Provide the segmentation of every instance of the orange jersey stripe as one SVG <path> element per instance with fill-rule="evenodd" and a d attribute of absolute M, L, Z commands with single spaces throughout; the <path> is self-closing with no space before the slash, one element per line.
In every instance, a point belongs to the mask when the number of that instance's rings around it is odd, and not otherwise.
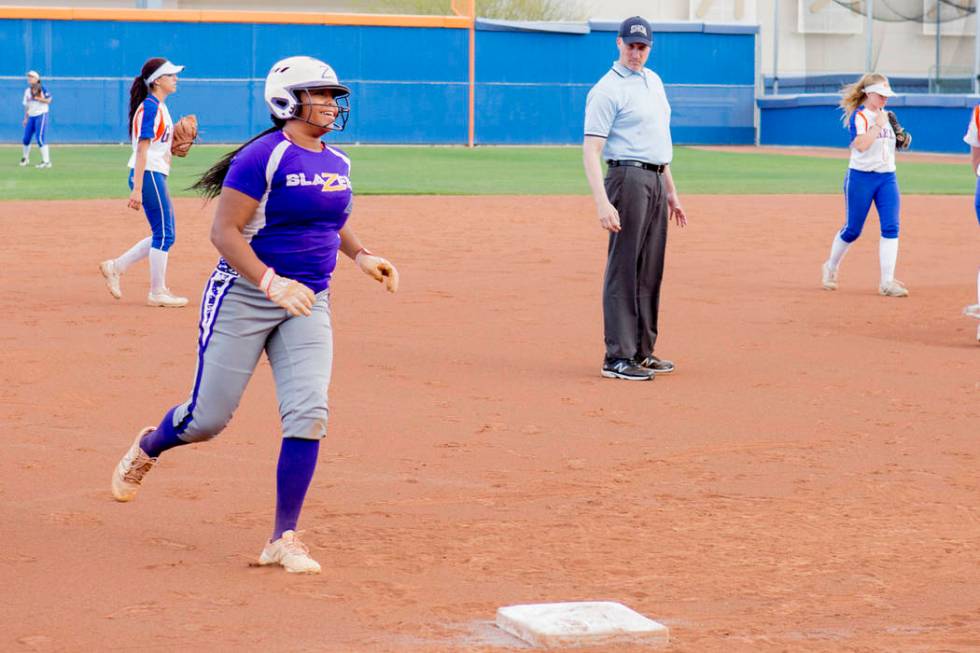
<path fill-rule="evenodd" d="M 133 121 L 131 127 L 131 135 L 135 137 L 140 136 L 139 131 L 142 119 L 143 109 L 142 103 L 136 111 L 134 115 Z"/>

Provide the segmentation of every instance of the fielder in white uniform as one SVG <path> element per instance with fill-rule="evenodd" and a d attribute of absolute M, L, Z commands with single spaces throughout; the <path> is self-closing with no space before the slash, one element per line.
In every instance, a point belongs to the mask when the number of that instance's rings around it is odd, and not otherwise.
<path fill-rule="evenodd" d="M 29 164 L 30 153 L 32 145 L 32 139 L 36 139 L 43 160 L 36 167 L 40 169 L 51 168 L 50 154 L 47 142 L 47 130 L 49 119 L 49 112 L 52 99 L 51 95 L 41 81 L 39 73 L 32 70 L 26 73 L 28 88 L 24 90 L 23 101 L 25 112 L 23 121 L 24 131 L 22 142 L 23 147 L 22 158 L 19 165 L 23 168 Z"/>
<path fill-rule="evenodd" d="M 964 140 L 971 148 L 971 167 L 978 176 L 974 204 L 976 216 L 980 225 L 980 105 L 976 105 L 973 111 Z M 978 270 L 977 283 L 977 303 L 966 306 L 963 311 L 965 315 L 980 320 L 980 270 Z M 978 342 L 980 342 L 980 325 L 978 325 L 976 336 Z"/>

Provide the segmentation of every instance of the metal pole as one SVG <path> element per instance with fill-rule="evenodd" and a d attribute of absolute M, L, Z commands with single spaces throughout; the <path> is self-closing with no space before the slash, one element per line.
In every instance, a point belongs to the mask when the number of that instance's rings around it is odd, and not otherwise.
<path fill-rule="evenodd" d="M 468 9 L 470 21 L 469 34 L 468 67 L 468 129 L 467 146 L 472 149 L 475 144 L 475 104 L 476 52 L 475 21 L 476 15 L 475 0 L 471 0 L 468 4 Z"/>
<path fill-rule="evenodd" d="M 940 2 L 936 0 L 935 11 L 935 25 L 936 29 L 935 50 L 935 92 L 939 93 L 943 91 L 940 87 L 941 65 L 941 23 L 940 19 L 941 9 Z"/>
<path fill-rule="evenodd" d="M 868 0 L 867 4 L 866 25 L 865 29 L 866 33 L 866 57 L 865 72 L 872 72 L 874 67 L 873 62 L 873 24 L 874 0 Z"/>
<path fill-rule="evenodd" d="M 974 11 L 975 13 L 975 47 L 973 69 L 973 94 L 980 94 L 980 3 L 975 3 Z"/>
<path fill-rule="evenodd" d="M 773 29 L 772 33 L 773 43 L 773 94 L 779 94 L 779 89 L 778 67 L 779 55 L 779 10 L 780 0 L 774 0 L 774 6 Z"/>

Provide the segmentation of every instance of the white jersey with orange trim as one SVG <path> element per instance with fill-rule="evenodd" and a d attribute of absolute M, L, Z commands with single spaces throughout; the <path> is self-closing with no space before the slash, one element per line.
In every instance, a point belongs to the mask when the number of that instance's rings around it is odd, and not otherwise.
<path fill-rule="evenodd" d="M 33 97 L 32 90 L 29 86 L 24 93 L 23 100 L 23 104 L 29 117 L 41 115 L 49 112 L 49 103 L 40 102 Z M 41 97 L 46 99 L 50 99 L 51 95 L 43 85 L 40 89 Z"/>
<path fill-rule="evenodd" d="M 863 153 L 851 146 L 849 168 L 867 172 L 892 172 L 896 170 L 895 160 L 896 138 L 890 123 L 886 122 L 877 139 Z M 851 116 L 849 122 L 849 129 L 852 142 L 858 136 L 867 132 L 874 123 L 878 113 L 866 108 L 862 105 Z"/>
<path fill-rule="evenodd" d="M 171 151 L 171 140 L 173 132 L 173 122 L 166 105 L 151 94 L 143 102 L 134 114 L 131 129 L 132 144 L 133 152 L 128 163 L 128 168 L 135 169 L 137 147 L 140 140 L 149 139 L 150 143 L 147 154 L 146 171 L 160 172 L 165 175 L 169 174 L 172 156 Z"/>
<path fill-rule="evenodd" d="M 963 137 L 963 141 L 972 147 L 980 148 L 980 105 L 974 106 L 966 135 Z"/>

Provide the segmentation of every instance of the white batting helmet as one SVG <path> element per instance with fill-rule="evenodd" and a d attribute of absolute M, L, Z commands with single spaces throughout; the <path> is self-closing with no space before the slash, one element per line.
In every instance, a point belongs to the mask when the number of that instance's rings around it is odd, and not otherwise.
<path fill-rule="evenodd" d="M 274 64 L 266 77 L 264 95 L 265 102 L 274 116 L 281 119 L 289 119 L 295 117 L 296 111 L 301 103 L 296 91 L 319 89 L 328 89 L 333 91 L 335 99 L 346 98 L 351 92 L 348 87 L 340 83 L 334 70 L 324 62 L 308 56 L 295 56 L 282 59 Z"/>

